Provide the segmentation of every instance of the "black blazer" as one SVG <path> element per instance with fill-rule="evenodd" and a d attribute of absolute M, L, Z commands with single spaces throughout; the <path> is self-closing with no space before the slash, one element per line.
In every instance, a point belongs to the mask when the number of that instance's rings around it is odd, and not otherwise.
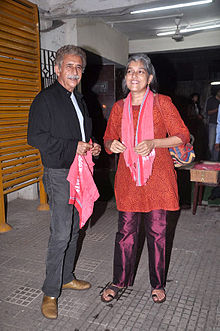
<path fill-rule="evenodd" d="M 75 157 L 77 146 L 79 141 L 82 141 L 80 126 L 76 111 L 70 97 L 71 93 L 64 88 L 57 80 L 53 85 L 41 91 L 35 98 L 30 108 L 28 128 L 28 143 L 32 146 L 38 148 L 41 154 L 42 162 L 45 167 L 52 168 L 64 168 L 69 169 Z M 84 128 L 87 143 L 92 137 L 92 122 L 82 95 L 78 91 L 73 91 L 84 118 Z"/>

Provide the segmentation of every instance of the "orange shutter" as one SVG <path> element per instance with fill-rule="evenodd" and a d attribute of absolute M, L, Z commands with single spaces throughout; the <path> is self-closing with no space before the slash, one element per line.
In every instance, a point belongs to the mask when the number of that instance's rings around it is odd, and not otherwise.
<path fill-rule="evenodd" d="M 0 232 L 8 231 L 8 226 L 5 222 L 4 195 L 34 183 L 40 181 L 41 195 L 41 203 L 46 203 L 46 196 L 43 190 L 42 179 L 42 166 L 39 151 L 35 149 L 27 144 L 27 132 L 29 108 L 35 96 L 41 89 L 40 53 L 39 36 L 38 10 L 36 5 L 26 0 L 1 0 L 0 3 L 0 208 Z"/>

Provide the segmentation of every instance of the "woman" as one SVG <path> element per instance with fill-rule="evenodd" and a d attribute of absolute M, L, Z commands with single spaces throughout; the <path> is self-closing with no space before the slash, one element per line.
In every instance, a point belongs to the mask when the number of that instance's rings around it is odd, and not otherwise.
<path fill-rule="evenodd" d="M 169 97 L 155 94 L 156 78 L 154 68 L 149 58 L 142 53 L 129 58 L 126 70 L 124 85 L 125 90 L 130 91 L 126 99 L 120 100 L 114 104 L 108 121 L 104 139 L 105 148 L 107 152 L 120 154 L 115 181 L 115 192 L 117 208 L 119 212 L 118 227 L 115 242 L 113 282 L 102 292 L 101 301 L 109 302 L 116 298 L 121 289 L 131 285 L 133 282 L 138 236 L 141 214 L 144 218 L 149 255 L 150 282 L 152 287 L 152 297 L 155 302 L 160 303 L 166 300 L 165 288 L 166 280 L 165 260 L 166 238 L 167 210 L 174 211 L 179 210 L 178 194 L 175 169 L 168 148 L 181 145 L 189 141 L 189 133 L 178 112 Z M 169 137 L 165 137 L 169 131 Z"/>

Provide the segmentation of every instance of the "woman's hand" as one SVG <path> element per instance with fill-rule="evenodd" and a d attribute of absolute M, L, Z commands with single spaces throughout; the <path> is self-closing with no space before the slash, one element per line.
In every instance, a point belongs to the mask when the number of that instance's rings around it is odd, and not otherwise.
<path fill-rule="evenodd" d="M 153 140 L 145 140 L 143 141 L 136 146 L 135 146 L 134 150 L 140 155 L 142 156 L 146 156 L 150 154 L 151 152 L 155 147 L 155 141 Z"/>
<path fill-rule="evenodd" d="M 121 143 L 120 141 L 116 140 L 112 140 L 110 141 L 106 141 L 105 146 L 108 149 L 112 152 L 115 153 L 122 153 L 126 150 L 126 146 Z"/>

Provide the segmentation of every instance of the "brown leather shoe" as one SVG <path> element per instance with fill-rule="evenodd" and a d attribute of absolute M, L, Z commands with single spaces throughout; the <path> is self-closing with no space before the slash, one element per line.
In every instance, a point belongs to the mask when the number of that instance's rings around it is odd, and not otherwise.
<path fill-rule="evenodd" d="M 72 281 L 66 284 L 63 284 L 62 289 L 66 289 L 79 290 L 85 290 L 90 288 L 91 286 L 92 285 L 88 282 L 81 280 L 73 279 Z"/>
<path fill-rule="evenodd" d="M 58 312 L 57 299 L 55 297 L 51 297 L 44 295 L 41 307 L 41 311 L 44 316 L 45 317 L 49 319 L 56 319 L 58 316 Z"/>

